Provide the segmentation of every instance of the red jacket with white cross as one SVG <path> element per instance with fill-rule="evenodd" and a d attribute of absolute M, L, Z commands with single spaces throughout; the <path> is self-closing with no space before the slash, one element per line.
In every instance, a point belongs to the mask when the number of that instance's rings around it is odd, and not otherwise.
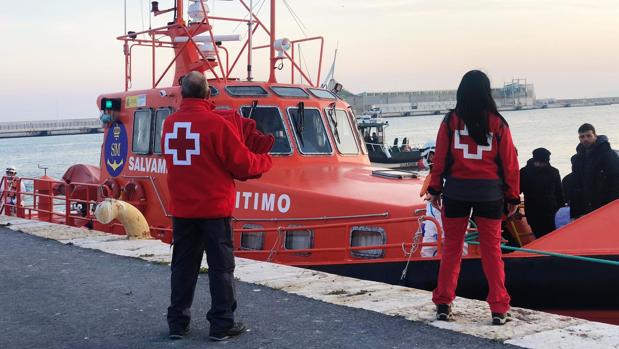
<path fill-rule="evenodd" d="M 509 128 L 502 118 L 491 112 L 488 117 L 489 126 L 488 145 L 478 145 L 473 138 L 469 136 L 464 121 L 453 111 L 441 123 L 437 137 L 434 161 L 431 172 L 431 180 L 428 190 L 431 194 L 437 195 L 441 193 L 459 200 L 472 201 L 479 201 L 494 200 L 502 196 L 507 202 L 516 204 L 520 202 L 519 192 L 519 167 L 516 150 L 514 146 Z"/>
<path fill-rule="evenodd" d="M 182 100 L 180 109 L 165 120 L 161 140 L 161 146 L 166 162 L 168 187 L 170 195 L 169 209 L 172 216 L 186 218 L 219 218 L 231 216 L 235 198 L 235 178 L 247 178 L 257 176 L 269 170 L 273 164 L 270 154 L 257 154 L 248 149 L 235 127 L 221 116 L 212 111 L 212 104 L 200 99 L 187 98 Z"/>

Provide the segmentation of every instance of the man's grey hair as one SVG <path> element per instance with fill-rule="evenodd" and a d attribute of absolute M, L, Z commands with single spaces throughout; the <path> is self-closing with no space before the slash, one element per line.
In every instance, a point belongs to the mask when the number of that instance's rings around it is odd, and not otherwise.
<path fill-rule="evenodd" d="M 209 88 L 208 83 L 203 73 L 197 71 L 193 71 L 183 76 L 181 83 L 181 94 L 183 98 L 197 98 L 204 99 L 208 97 Z"/>

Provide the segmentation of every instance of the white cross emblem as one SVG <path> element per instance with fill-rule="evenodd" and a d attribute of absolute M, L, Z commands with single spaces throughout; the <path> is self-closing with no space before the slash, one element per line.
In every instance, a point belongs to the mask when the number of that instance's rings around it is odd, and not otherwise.
<path fill-rule="evenodd" d="M 482 160 L 484 150 L 485 151 L 491 151 L 492 147 L 493 133 L 491 132 L 488 134 L 487 139 L 488 145 L 482 146 L 477 144 L 477 152 L 473 154 L 469 152 L 469 144 L 463 143 L 461 141 L 460 135 L 465 136 L 470 136 L 467 128 L 465 124 L 464 130 L 454 130 L 454 148 L 463 150 L 463 158 L 468 159 Z"/>
<path fill-rule="evenodd" d="M 191 133 L 191 122 L 175 122 L 173 126 L 173 132 L 165 134 L 164 143 L 164 154 L 173 156 L 173 164 L 184 166 L 191 165 L 191 156 L 196 155 L 200 155 L 200 133 Z M 194 144 L 189 145 L 190 142 Z"/>

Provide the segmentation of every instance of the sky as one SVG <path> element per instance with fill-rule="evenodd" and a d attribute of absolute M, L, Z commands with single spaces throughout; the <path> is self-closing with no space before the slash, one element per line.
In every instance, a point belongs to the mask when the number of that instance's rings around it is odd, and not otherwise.
<path fill-rule="evenodd" d="M 322 75 L 328 70 L 336 47 L 338 52 L 335 70 L 335 78 L 352 92 L 397 91 L 455 89 L 463 74 L 470 69 L 481 69 L 489 75 L 494 87 L 517 78 L 524 78 L 535 85 L 537 98 L 567 98 L 619 96 L 619 0 L 374 0 L 277 0 L 277 36 L 297 39 L 324 35 L 325 45 Z M 124 32 L 123 0 L 0 1 L 0 30 L 5 34 L 0 49 L 0 101 L 3 107 L 0 121 L 98 117 L 96 98 L 102 93 L 123 91 L 124 85 L 124 59 L 121 42 L 115 39 Z M 127 0 L 127 30 L 139 31 L 171 20 L 165 15 L 150 19 L 148 0 Z M 134 88 L 148 88 L 150 80 L 150 51 L 141 48 L 134 53 Z M 236 2 L 208 0 L 212 15 L 244 17 L 246 13 Z M 308 70 L 314 80 L 317 73 L 318 44 L 307 44 L 302 48 L 303 68 Z M 215 34 L 245 33 L 246 27 L 215 20 Z M 255 77 L 266 79 L 265 49 L 254 56 Z M 268 3 L 262 6 L 263 0 L 253 0 L 256 11 L 264 22 L 268 23 Z M 160 74 L 171 58 L 168 51 L 157 57 L 157 69 Z M 290 82 L 289 63 L 278 76 L 281 82 Z M 236 71 L 241 79 L 245 77 L 245 62 L 241 62 Z M 170 6 L 173 0 L 159 0 L 161 10 Z M 258 35 L 255 40 L 256 45 L 265 43 L 265 37 Z M 295 22 L 287 6 L 300 18 Z M 232 42 L 228 47 L 233 51 L 240 45 Z"/>

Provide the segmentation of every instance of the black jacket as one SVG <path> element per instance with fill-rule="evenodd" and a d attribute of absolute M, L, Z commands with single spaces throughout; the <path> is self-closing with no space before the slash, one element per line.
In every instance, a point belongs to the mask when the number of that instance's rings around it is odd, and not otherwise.
<path fill-rule="evenodd" d="M 577 153 L 571 158 L 573 178 L 572 186 L 570 194 L 571 206 L 571 217 L 575 218 L 588 213 L 616 199 L 619 199 L 619 157 L 615 151 L 611 149 L 609 142 L 607 137 L 601 135 L 593 145 L 588 149 L 579 144 L 576 149 Z"/>
<path fill-rule="evenodd" d="M 551 166 L 539 167 L 533 166 L 533 159 L 530 159 L 525 167 L 520 170 L 520 189 L 523 194 L 524 192 L 526 216 L 555 214 L 558 209 L 563 206 L 564 202 L 560 175 L 558 170 Z"/>

